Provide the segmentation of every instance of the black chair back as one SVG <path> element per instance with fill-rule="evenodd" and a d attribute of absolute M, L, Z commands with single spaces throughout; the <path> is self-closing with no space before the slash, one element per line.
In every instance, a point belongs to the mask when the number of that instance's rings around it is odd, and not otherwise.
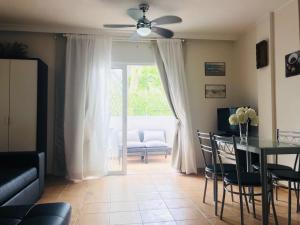
<path fill-rule="evenodd" d="M 240 155 L 240 151 L 237 148 L 235 138 L 233 137 L 227 137 L 215 135 L 214 134 L 213 138 L 215 145 L 214 145 L 216 150 L 217 156 L 217 158 L 220 164 L 221 168 L 222 177 L 224 178 L 225 174 L 224 166 L 224 162 L 234 164 L 236 165 L 236 173 L 238 182 L 240 185 L 240 173 L 242 170 L 239 153 Z"/>
<path fill-rule="evenodd" d="M 200 144 L 200 146 L 204 162 L 206 167 L 211 164 L 215 165 L 216 161 L 216 154 L 213 147 L 214 143 L 213 141 L 213 137 L 212 133 L 208 132 L 210 133 L 201 132 L 198 130 L 197 129 L 197 134 Z"/>
<path fill-rule="evenodd" d="M 276 131 L 276 138 L 278 142 L 294 143 L 298 143 L 300 146 L 300 132 L 292 131 L 285 131 L 278 129 Z M 298 153 L 295 157 L 294 166 L 294 170 L 296 170 L 300 171 L 300 158 Z M 275 155 L 275 163 L 278 164 L 278 155 Z"/>

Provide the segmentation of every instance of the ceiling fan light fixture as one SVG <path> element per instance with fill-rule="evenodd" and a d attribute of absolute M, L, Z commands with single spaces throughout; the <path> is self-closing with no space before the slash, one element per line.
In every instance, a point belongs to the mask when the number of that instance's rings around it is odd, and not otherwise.
<path fill-rule="evenodd" d="M 150 35 L 151 31 L 152 30 L 148 27 L 141 27 L 137 29 L 137 32 L 140 36 L 145 37 L 149 35 Z"/>
<path fill-rule="evenodd" d="M 139 5 L 139 8 L 131 8 L 127 10 L 127 15 L 129 16 L 136 21 L 136 25 L 132 24 L 104 24 L 103 26 L 106 28 L 123 28 L 136 27 L 136 31 L 134 33 L 129 39 L 132 40 L 139 37 L 144 37 L 148 36 L 152 33 L 155 33 L 164 38 L 171 38 L 174 36 L 174 32 L 168 29 L 157 26 L 158 25 L 164 25 L 168 24 L 181 23 L 182 21 L 181 17 L 171 15 L 163 16 L 160 17 L 153 20 L 149 20 L 146 16 L 146 12 L 148 11 L 149 7 L 148 3 L 144 3 Z"/>

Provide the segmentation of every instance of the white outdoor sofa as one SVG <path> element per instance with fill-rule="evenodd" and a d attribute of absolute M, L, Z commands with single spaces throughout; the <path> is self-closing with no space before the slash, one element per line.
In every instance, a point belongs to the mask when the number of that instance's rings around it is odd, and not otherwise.
<path fill-rule="evenodd" d="M 146 163 L 148 163 L 148 159 L 149 155 L 164 155 L 166 159 L 167 157 L 171 152 L 171 148 L 168 145 L 166 141 L 166 132 L 163 130 L 129 130 L 127 133 L 127 155 L 136 155 L 141 156 L 141 159 Z M 120 147 L 119 156 L 121 156 L 120 154 L 122 153 L 121 148 L 121 144 Z"/>

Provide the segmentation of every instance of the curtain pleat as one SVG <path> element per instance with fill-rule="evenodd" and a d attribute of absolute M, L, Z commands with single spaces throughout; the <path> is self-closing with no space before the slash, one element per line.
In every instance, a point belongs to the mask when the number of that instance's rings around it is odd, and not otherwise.
<path fill-rule="evenodd" d="M 100 177 L 107 173 L 107 141 L 109 114 L 109 88 L 111 53 L 111 39 L 107 37 L 100 37 L 85 35 L 70 35 L 67 37 L 66 60 L 65 109 L 64 118 L 64 131 L 67 178 L 71 180 L 79 181 L 87 178 Z"/>
<path fill-rule="evenodd" d="M 177 124 L 174 138 L 172 154 L 172 166 L 176 169 L 187 174 L 197 173 L 196 156 L 192 133 L 191 119 L 189 111 L 189 106 L 185 73 L 182 46 L 181 40 L 171 39 L 162 39 L 157 41 L 157 47 L 154 43 L 154 54 L 164 88 L 168 99 L 175 116 L 177 119 Z"/>

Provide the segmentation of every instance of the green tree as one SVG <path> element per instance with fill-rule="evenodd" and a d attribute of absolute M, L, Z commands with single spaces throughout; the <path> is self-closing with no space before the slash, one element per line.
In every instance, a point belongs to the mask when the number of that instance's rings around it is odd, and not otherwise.
<path fill-rule="evenodd" d="M 128 66 L 128 115 L 135 116 L 151 116 L 172 115 L 161 82 L 158 71 L 156 66 Z"/>
<path fill-rule="evenodd" d="M 172 115 L 170 108 L 165 95 L 158 71 L 156 66 L 128 66 L 128 83 L 128 116 L 163 116 Z M 112 116 L 120 116 L 122 112 L 122 92 L 121 79 L 120 74 L 114 74 L 111 86 Z"/>

